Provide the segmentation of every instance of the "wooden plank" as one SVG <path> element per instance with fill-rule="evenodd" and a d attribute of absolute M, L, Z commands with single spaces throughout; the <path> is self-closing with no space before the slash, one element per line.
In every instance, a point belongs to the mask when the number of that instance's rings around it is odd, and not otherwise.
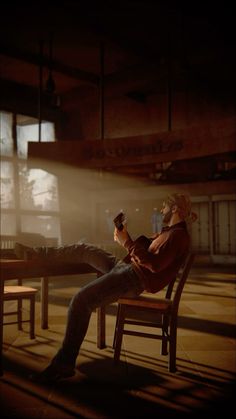
<path fill-rule="evenodd" d="M 96 273 L 96 270 L 92 268 L 88 265 L 83 263 L 77 263 L 65 264 L 58 262 L 52 263 L 44 263 L 41 261 L 31 260 L 5 259 L 0 259 L 0 273 L 4 280 L 10 279 L 23 278 L 34 278 L 50 276 L 56 276 L 78 274 L 92 273 Z"/>
<path fill-rule="evenodd" d="M 189 159 L 236 151 L 236 118 L 232 117 L 205 125 L 192 127 L 180 130 L 165 132 L 161 132 L 154 134 L 112 139 L 84 141 L 62 141 L 46 143 L 39 143 L 29 142 L 28 151 L 28 159 L 40 159 L 37 161 L 33 160 L 32 163 L 41 167 L 46 164 L 47 160 L 53 162 L 61 162 L 87 168 L 101 168 L 132 165 L 133 164 L 146 164 Z"/>

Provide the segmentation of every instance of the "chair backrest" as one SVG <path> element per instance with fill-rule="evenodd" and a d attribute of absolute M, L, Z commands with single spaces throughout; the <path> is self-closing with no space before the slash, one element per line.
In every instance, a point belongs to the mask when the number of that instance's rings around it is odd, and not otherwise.
<path fill-rule="evenodd" d="M 167 292 L 167 294 L 170 286 L 171 291 L 171 293 L 175 284 L 177 286 L 176 287 L 174 291 L 174 294 L 172 306 L 172 311 L 177 313 L 179 304 L 183 289 L 187 279 L 194 260 L 195 255 L 193 253 L 189 253 L 187 257 L 186 258 L 184 265 L 180 268 L 180 272 L 178 274 L 175 281 L 168 286 Z"/>

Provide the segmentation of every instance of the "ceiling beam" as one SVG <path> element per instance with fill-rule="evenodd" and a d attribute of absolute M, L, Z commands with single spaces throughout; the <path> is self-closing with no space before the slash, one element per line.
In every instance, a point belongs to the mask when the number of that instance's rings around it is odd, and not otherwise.
<path fill-rule="evenodd" d="M 50 66 L 53 71 L 60 73 L 71 78 L 90 83 L 95 85 L 99 85 L 99 78 L 96 74 L 84 71 L 77 68 L 71 67 L 64 64 L 58 61 L 53 60 L 52 64 L 48 57 L 42 57 L 42 65 L 48 67 Z M 34 65 L 39 66 L 40 62 L 40 58 L 38 54 L 36 54 L 19 49 L 11 45 L 5 45 L 0 42 L 0 54 L 12 58 Z"/>

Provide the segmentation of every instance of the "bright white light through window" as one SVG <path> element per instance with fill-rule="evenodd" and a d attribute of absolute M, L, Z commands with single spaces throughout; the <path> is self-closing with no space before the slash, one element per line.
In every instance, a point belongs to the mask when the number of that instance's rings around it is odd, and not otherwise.
<path fill-rule="evenodd" d="M 27 157 L 28 149 L 28 142 L 38 142 L 38 124 L 32 124 L 30 125 L 17 125 L 17 143 L 18 157 L 22 158 L 26 158 Z M 55 133 L 53 124 L 48 122 L 43 122 L 41 125 L 41 141 L 44 142 L 50 142 L 55 141 Z"/>
<path fill-rule="evenodd" d="M 58 185 L 56 176 L 40 169 L 28 169 L 27 164 L 28 141 L 37 142 L 39 127 L 36 119 L 23 115 L 16 115 L 16 154 L 14 159 L 13 122 L 13 114 L 6 112 L 0 112 L 0 148 L 1 154 L 0 179 L 1 225 L 1 236 L 16 236 L 20 233 L 39 234 L 47 238 L 55 238 L 60 244 L 60 233 L 58 193 Z M 55 141 L 55 132 L 53 123 L 43 121 L 41 125 L 41 141 L 46 142 Z"/>
<path fill-rule="evenodd" d="M 12 114 L 3 112 L 1 113 L 0 111 L 0 156 L 13 156 L 13 147 L 12 128 Z"/>
<path fill-rule="evenodd" d="M 2 160 L 1 162 L 0 169 L 0 196 L 1 208 L 14 208 L 15 204 L 14 193 L 14 172 L 13 163 L 11 162 Z"/>

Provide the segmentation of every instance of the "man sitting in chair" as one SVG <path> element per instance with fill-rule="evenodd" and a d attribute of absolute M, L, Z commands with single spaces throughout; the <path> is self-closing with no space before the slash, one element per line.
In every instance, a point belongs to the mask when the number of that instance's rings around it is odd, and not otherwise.
<path fill-rule="evenodd" d="M 92 311 L 98 307 L 110 304 L 125 296 L 136 297 L 145 290 L 154 293 L 162 289 L 175 278 L 181 266 L 184 262 L 190 249 L 190 238 L 187 227 L 187 222 L 194 219 L 191 209 L 191 203 L 189 197 L 183 194 L 174 193 L 165 199 L 161 210 L 164 226 L 160 232 L 150 239 L 142 236 L 133 242 L 124 224 L 114 229 L 114 240 L 127 249 L 128 255 L 122 260 L 103 250 L 90 244 L 79 243 L 60 247 L 41 247 L 31 248 L 16 242 L 15 253 L 21 259 L 38 259 L 52 263 L 67 263 L 72 262 L 88 264 L 103 274 L 80 289 L 74 296 L 69 304 L 67 323 L 65 334 L 61 347 L 47 368 L 39 374 L 38 379 L 41 382 L 54 381 L 74 376 L 77 356 L 87 331 Z"/>

